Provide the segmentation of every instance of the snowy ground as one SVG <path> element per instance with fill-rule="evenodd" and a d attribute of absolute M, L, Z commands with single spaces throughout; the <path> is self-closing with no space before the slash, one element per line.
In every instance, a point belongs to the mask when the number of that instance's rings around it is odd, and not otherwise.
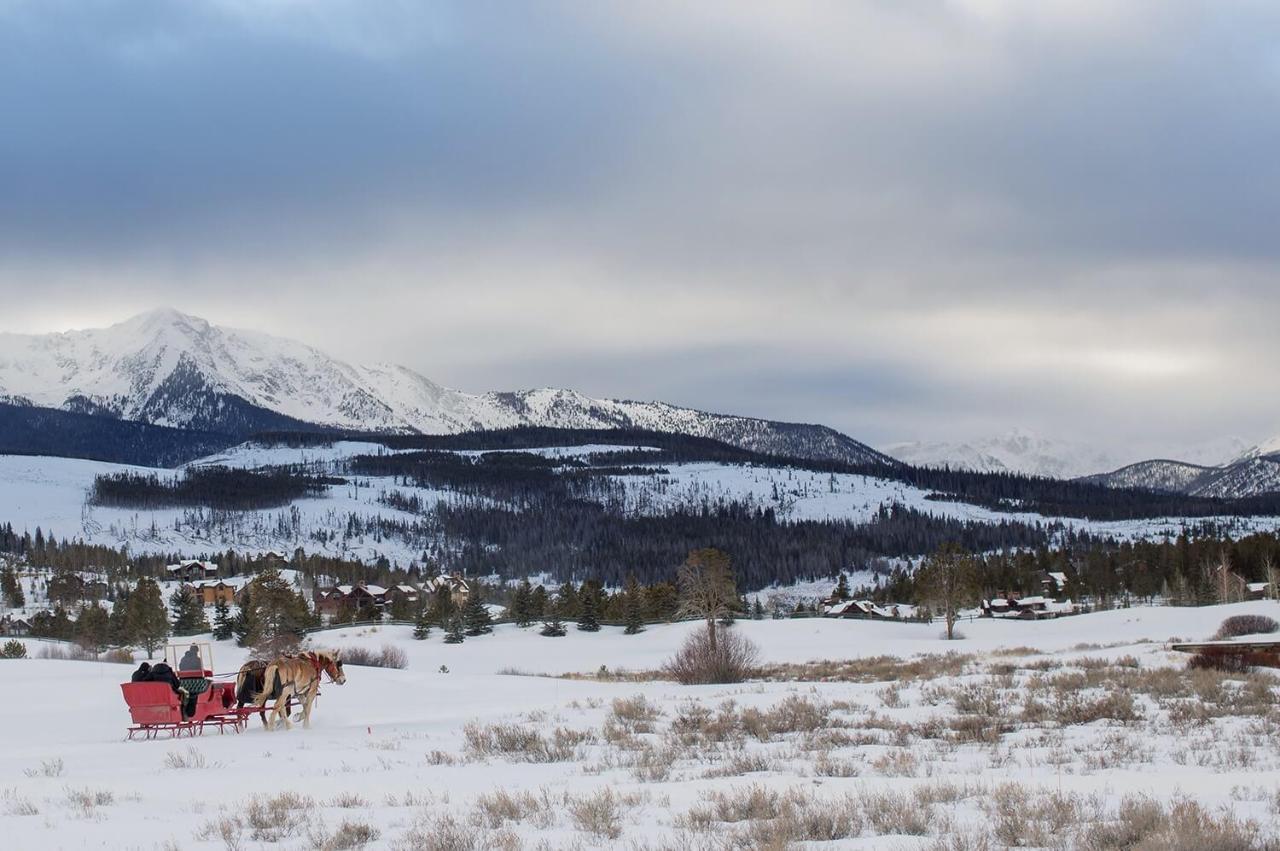
<path fill-rule="evenodd" d="M 936 626 L 824 620 L 742 622 L 736 628 L 759 644 L 767 664 L 833 660 L 831 665 L 790 670 L 811 679 L 697 687 L 596 677 L 596 671 L 653 670 L 672 652 L 692 625 L 657 626 L 636 637 L 613 631 L 548 640 L 510 626 L 458 646 L 413 641 L 402 627 L 321 632 L 323 646 L 396 645 L 409 655 L 407 670 L 350 668 L 347 686 L 325 686 L 312 729 L 149 742 L 122 742 L 126 713 L 117 685 L 128 672 L 124 666 L 38 659 L 0 662 L 6 698 L 0 706 L 0 834 L 10 848 L 339 848 L 376 832 L 375 848 L 756 848 L 834 837 L 805 847 L 935 848 L 941 837 L 960 837 L 958 847 L 997 847 L 1083 844 L 1072 831 L 1099 831 L 1119 820 L 1117 805 L 1129 793 L 1146 793 L 1162 807 L 1182 797 L 1196 800 L 1216 820 L 1227 810 L 1269 832 L 1276 828 L 1280 752 L 1270 679 L 1185 674 L 1181 657 L 1162 646 L 1169 637 L 1205 638 L 1228 613 L 1280 613 L 1280 605 L 1262 602 L 1198 609 L 1133 609 L 1041 622 L 973 622 L 961 642 L 942 642 Z M 226 643 L 216 649 L 216 669 L 234 669 L 243 652 Z M 917 667 L 872 658 L 882 655 L 917 659 Z M 272 838 L 272 818 L 290 828 Z"/>

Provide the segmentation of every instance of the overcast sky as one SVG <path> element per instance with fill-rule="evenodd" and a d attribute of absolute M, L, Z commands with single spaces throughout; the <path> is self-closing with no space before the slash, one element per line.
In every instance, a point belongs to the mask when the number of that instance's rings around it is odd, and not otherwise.
<path fill-rule="evenodd" d="M 865 441 L 966 438 L 1018 425 L 1131 453 L 1232 434 L 1255 440 L 1280 432 L 1280 4 L 1223 0 L 945 0 L 458 3 L 286 0 L 189 2 L 0 0 L 0 330 L 31 332 L 106 324 L 159 305 L 303 340 L 350 360 L 401 362 L 440 382 L 472 391 L 549 386 L 835 426 Z"/>

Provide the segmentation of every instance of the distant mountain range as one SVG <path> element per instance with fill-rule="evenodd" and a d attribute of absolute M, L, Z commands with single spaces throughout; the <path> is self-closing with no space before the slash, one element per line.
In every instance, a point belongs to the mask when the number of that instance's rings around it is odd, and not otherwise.
<path fill-rule="evenodd" d="M 885 453 L 913 466 L 948 467 L 983 472 L 1013 472 L 1052 478 L 1072 478 L 1113 469 L 1123 463 L 1114 456 L 1087 445 L 1043 437 L 1027 429 L 1015 428 L 1001 435 L 969 441 L 945 442 L 908 442 L 891 444 L 881 447 Z"/>
<path fill-rule="evenodd" d="M 1280 454 L 1261 455 L 1256 454 L 1222 466 L 1208 467 L 1170 460 L 1153 460 L 1136 463 L 1110 473 L 1086 477 L 1085 481 L 1095 482 L 1110 487 L 1137 488 L 1202 497 L 1241 498 L 1280 491 Z"/>
<path fill-rule="evenodd" d="M 572 390 L 547 389 L 471 394 L 441 386 L 402 365 L 351 365 L 304 344 L 256 332 L 223 328 L 171 309 L 160 309 L 106 328 L 37 335 L 0 334 L 0 402 L 12 407 L 34 407 L 210 433 L 243 436 L 257 431 L 312 429 L 436 434 L 531 425 L 564 428 L 632 428 L 708 437 L 757 452 L 862 464 L 895 464 L 891 458 L 831 428 L 704 412 L 663 403 L 591 398 Z M 31 436 L 30 416 L 11 432 Z"/>
<path fill-rule="evenodd" d="M 886 453 L 914 466 L 941 466 L 987 472 L 1014 472 L 1053 478 L 1077 478 L 1115 488 L 1136 488 L 1201 497 L 1241 498 L 1280 490 L 1280 437 L 1253 446 L 1238 438 L 1227 438 L 1176 452 L 1180 460 L 1158 459 L 1125 464 L 1116 457 L 1083 444 L 1049 439 L 1024 429 L 1015 429 L 1003 435 L 969 442 L 903 443 L 882 447 Z"/>

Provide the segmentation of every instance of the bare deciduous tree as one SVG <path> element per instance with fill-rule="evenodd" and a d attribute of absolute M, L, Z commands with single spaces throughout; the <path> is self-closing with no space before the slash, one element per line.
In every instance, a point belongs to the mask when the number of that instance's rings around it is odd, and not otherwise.
<path fill-rule="evenodd" d="M 946 625 L 946 639 L 952 640 L 960 609 L 975 603 L 977 595 L 976 571 L 972 557 L 957 545 L 949 544 L 942 547 L 925 561 L 916 572 L 916 583 L 919 601 L 943 617 Z"/>

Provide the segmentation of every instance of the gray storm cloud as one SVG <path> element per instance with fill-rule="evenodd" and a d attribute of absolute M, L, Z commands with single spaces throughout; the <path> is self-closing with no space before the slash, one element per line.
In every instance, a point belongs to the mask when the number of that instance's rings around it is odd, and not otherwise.
<path fill-rule="evenodd" d="M 1280 307 L 1274 222 L 1280 219 L 1280 9 L 1255 2 L 884 2 L 706 3 L 96 2 L 0 0 L 0 329 L 30 331 L 109 322 L 158 304 L 306 340 L 350 359 L 399 361 L 467 390 L 547 385 L 833 425 L 869 441 L 966 436 L 1018 424 L 1129 450 L 1232 433 L 1256 438 L 1280 431 L 1274 319 Z"/>

